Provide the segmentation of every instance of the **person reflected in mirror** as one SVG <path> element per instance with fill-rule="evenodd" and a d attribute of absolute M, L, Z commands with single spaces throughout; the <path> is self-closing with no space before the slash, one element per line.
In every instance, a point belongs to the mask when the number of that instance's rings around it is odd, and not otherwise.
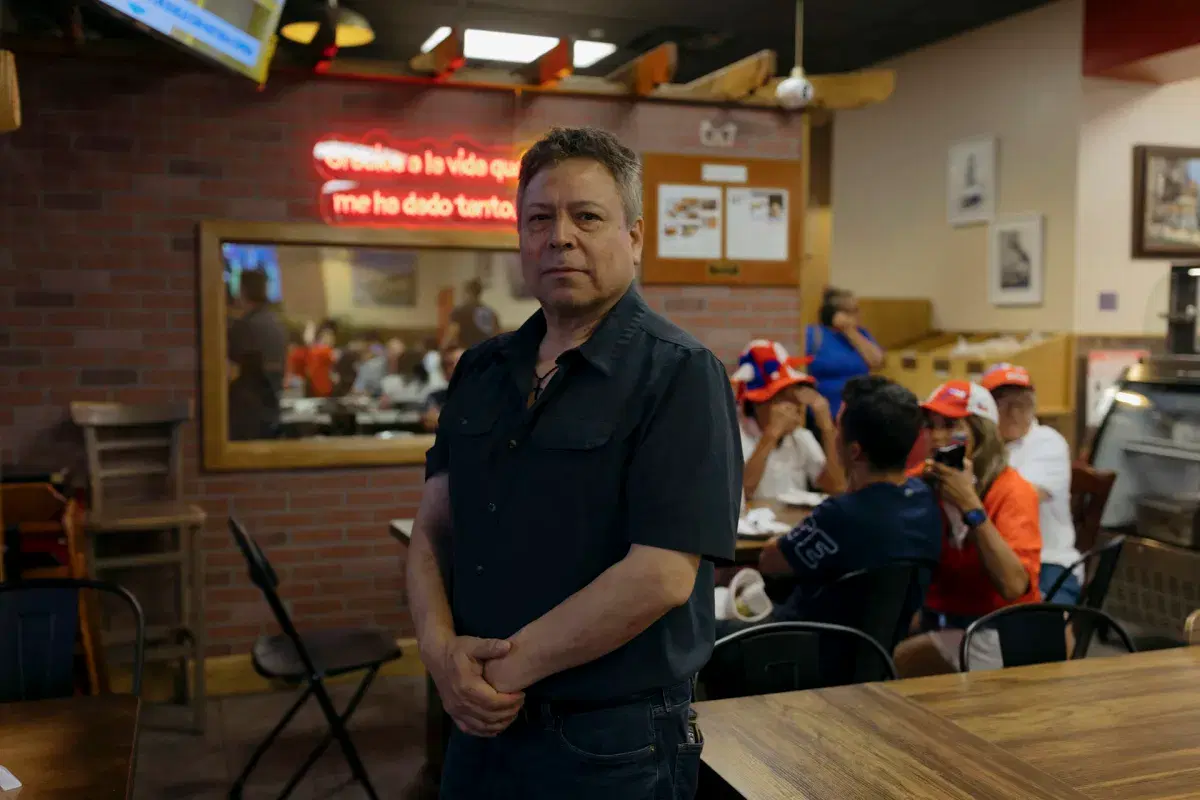
<path fill-rule="evenodd" d="M 423 428 L 428 432 L 436 432 L 442 408 L 445 404 L 448 393 L 448 388 L 439 388 L 431 391 L 426 399 L 422 415 Z M 460 348 L 451 348 L 441 353 L 438 369 L 440 374 L 448 381 L 453 374 L 464 351 Z"/>
<path fill-rule="evenodd" d="M 357 364 L 351 392 L 357 396 L 375 399 L 381 395 L 383 378 L 388 374 L 389 354 L 380 334 L 372 331 L 364 339 L 360 359 Z"/>
<path fill-rule="evenodd" d="M 230 324 L 228 330 L 228 358 L 233 374 L 228 393 L 229 411 L 229 439 L 234 440 L 249 440 L 274 438 L 278 435 L 281 415 L 280 400 L 286 368 L 289 340 L 287 328 L 269 303 L 267 274 L 259 269 L 241 272 L 237 316 Z"/>
<path fill-rule="evenodd" d="M 465 350 L 494 336 L 500 332 L 499 317 L 493 309 L 483 303 L 482 298 L 484 287 L 480 280 L 472 279 L 464 284 L 465 301 L 452 310 L 447 328 L 441 343 L 441 350 L 455 347 Z"/>
<path fill-rule="evenodd" d="M 771 340 L 753 340 L 739 357 L 738 368 L 732 377 L 742 410 L 740 421 L 742 453 L 745 460 L 743 487 L 747 500 L 773 500 L 790 494 L 809 491 L 810 485 L 827 494 L 840 494 L 845 488 L 845 478 L 836 447 L 834 421 L 827 402 L 816 390 L 816 381 L 801 370 L 807 359 L 789 357 L 782 345 Z M 820 442 L 804 425 L 809 411 L 822 434 Z"/>
<path fill-rule="evenodd" d="M 334 367 L 338 334 L 337 324 L 332 320 L 325 320 L 317 328 L 312 342 L 307 349 L 304 373 L 306 384 L 306 397 L 328 397 L 332 395 L 334 386 Z"/>

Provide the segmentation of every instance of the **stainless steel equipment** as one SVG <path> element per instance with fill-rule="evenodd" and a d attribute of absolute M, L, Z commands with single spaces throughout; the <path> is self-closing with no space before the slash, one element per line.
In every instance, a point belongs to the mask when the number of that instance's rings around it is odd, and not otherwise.
<path fill-rule="evenodd" d="M 1102 519 L 1102 528 L 1130 535 L 1108 597 L 1107 610 L 1148 634 L 1180 639 L 1184 618 L 1200 606 L 1200 357 L 1197 353 L 1197 291 L 1200 286 L 1200 261 L 1172 266 L 1167 342 L 1168 355 L 1150 358 L 1126 371 L 1100 424 L 1092 450 L 1092 465 L 1118 475 Z"/>

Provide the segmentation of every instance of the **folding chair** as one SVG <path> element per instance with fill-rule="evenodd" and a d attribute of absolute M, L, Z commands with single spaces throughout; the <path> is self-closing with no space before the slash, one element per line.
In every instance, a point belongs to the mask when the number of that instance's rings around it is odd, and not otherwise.
<path fill-rule="evenodd" d="M 331 729 L 278 796 L 278 800 L 285 800 L 332 742 L 336 738 L 356 780 L 372 800 L 378 798 L 357 750 L 346 729 L 346 725 L 383 664 L 398 659 L 402 653 L 393 638 L 382 631 L 358 628 L 315 631 L 302 636 L 295 628 L 277 592 L 278 578 L 259 546 L 246 532 L 240 523 L 230 518 L 229 528 L 247 563 L 251 580 L 263 593 L 283 633 L 279 635 L 259 637 L 253 648 L 252 659 L 255 670 L 263 677 L 305 687 L 293 705 L 253 753 L 244 769 L 235 781 L 229 793 L 231 800 L 240 800 L 246 782 L 262 756 L 311 695 L 315 697 Z M 338 714 L 324 683 L 324 679 L 361 670 L 366 673 L 343 712 Z"/>

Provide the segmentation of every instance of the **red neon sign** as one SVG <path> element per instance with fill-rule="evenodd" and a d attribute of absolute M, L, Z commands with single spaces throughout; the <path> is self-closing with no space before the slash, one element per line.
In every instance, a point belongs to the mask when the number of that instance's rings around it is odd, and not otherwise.
<path fill-rule="evenodd" d="M 444 143 L 427 140 L 399 142 L 376 133 L 359 140 L 333 135 L 324 137 L 313 146 L 314 168 L 325 181 L 321 190 L 320 204 L 323 218 L 330 224 L 491 228 L 511 228 L 516 222 L 516 184 L 520 163 L 509 151 L 479 146 L 461 137 Z"/>

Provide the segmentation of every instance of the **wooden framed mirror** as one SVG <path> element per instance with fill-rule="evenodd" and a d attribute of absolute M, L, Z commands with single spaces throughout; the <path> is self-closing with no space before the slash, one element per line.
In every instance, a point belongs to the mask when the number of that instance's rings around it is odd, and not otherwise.
<path fill-rule="evenodd" d="M 353 228 L 310 224 L 211 221 L 200 225 L 202 428 L 204 467 L 209 470 L 256 470 L 420 464 L 433 440 L 439 402 L 460 349 L 498 332 L 517 328 L 538 306 L 523 290 L 515 232 L 492 231 Z"/>

